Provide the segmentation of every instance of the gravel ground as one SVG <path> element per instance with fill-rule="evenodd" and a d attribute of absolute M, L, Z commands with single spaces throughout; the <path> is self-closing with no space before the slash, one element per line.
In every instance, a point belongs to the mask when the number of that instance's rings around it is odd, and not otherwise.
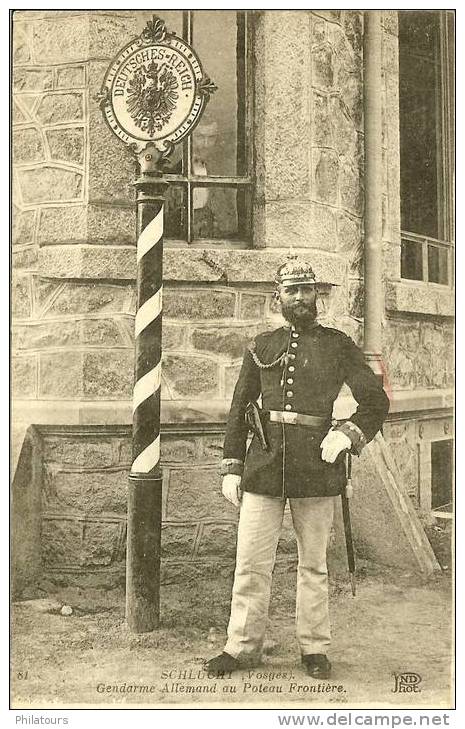
<path fill-rule="evenodd" d="M 425 582 L 412 574 L 364 566 L 360 571 L 357 596 L 353 599 L 346 579 L 331 579 L 330 601 L 334 640 L 330 655 L 334 670 L 330 680 L 318 682 L 305 675 L 298 663 L 298 651 L 294 634 L 295 571 L 275 575 L 266 655 L 262 666 L 221 679 L 207 678 L 202 669 L 204 659 L 221 652 L 228 618 L 231 580 L 223 578 L 162 587 L 162 626 L 152 633 L 137 635 L 129 633 L 124 620 L 124 596 L 121 590 L 106 591 L 70 588 L 37 599 L 13 603 L 12 702 L 13 708 L 40 707 L 168 707 L 193 705 L 199 708 L 226 706 L 335 708 L 380 707 L 419 708 L 452 708 L 453 702 L 451 643 L 452 604 L 450 578 L 443 572 Z M 395 693 L 395 675 L 402 673 L 417 673 L 416 684 L 405 685 Z M 61 606 L 70 604 L 74 613 L 62 616 Z"/>

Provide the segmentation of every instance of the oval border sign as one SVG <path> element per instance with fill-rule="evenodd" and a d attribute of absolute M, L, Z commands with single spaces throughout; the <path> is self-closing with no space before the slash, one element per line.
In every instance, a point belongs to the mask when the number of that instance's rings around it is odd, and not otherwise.
<path fill-rule="evenodd" d="M 167 31 L 164 21 L 155 16 L 147 24 L 142 33 L 123 48 L 111 63 L 105 75 L 101 91 L 98 97 L 105 119 L 113 133 L 138 153 L 143 151 L 148 144 L 153 144 L 168 156 L 174 145 L 190 133 L 198 122 L 211 93 L 216 90 L 216 86 L 203 72 L 200 60 L 190 45 L 173 33 Z"/>

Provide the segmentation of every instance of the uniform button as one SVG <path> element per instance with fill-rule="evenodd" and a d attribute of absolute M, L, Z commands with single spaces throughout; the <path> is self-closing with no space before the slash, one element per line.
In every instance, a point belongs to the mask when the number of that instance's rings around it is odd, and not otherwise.
<path fill-rule="evenodd" d="M 292 342 L 291 345 L 292 348 L 296 348 L 298 346 L 297 342 Z"/>
<path fill-rule="evenodd" d="M 294 393 L 292 392 L 294 391 L 290 391 L 290 390 L 286 392 L 287 397 L 292 397 Z"/>
<path fill-rule="evenodd" d="M 287 381 L 288 384 L 293 384 L 294 380 L 292 378 L 288 378 Z"/>
<path fill-rule="evenodd" d="M 292 335 L 294 338 L 298 338 L 299 336 L 300 335 L 296 332 L 293 332 Z"/>
<path fill-rule="evenodd" d="M 285 406 L 285 410 L 289 411 L 290 410 L 292 409 L 292 405 L 290 404 L 286 404 Z"/>
<path fill-rule="evenodd" d="M 294 360 L 296 357 L 297 356 L 293 353 L 290 353 L 289 355 L 290 359 Z"/>
<path fill-rule="evenodd" d="M 293 366 L 289 366 L 289 368 L 288 368 L 290 372 L 294 372 L 295 371 L 295 367 Z"/>

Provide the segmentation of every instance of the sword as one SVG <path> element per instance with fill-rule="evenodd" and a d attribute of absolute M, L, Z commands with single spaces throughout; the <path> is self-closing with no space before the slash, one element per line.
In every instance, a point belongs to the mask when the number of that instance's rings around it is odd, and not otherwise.
<path fill-rule="evenodd" d="M 355 555 L 353 543 L 349 505 L 349 499 L 353 494 L 353 490 L 351 481 L 352 459 L 351 453 L 347 452 L 345 457 L 346 479 L 346 485 L 345 489 L 341 494 L 343 520 L 348 562 L 349 571 L 352 593 L 354 597 L 356 594 L 356 574 Z"/>

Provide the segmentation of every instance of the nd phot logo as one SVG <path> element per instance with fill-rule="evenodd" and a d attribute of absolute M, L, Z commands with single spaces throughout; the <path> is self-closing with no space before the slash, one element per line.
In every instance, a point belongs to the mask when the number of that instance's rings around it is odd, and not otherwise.
<path fill-rule="evenodd" d="M 414 672 L 404 672 L 399 674 L 395 673 L 393 674 L 395 683 L 392 692 L 395 693 L 417 693 L 421 692 L 420 684 L 422 680 L 421 676 Z"/>

